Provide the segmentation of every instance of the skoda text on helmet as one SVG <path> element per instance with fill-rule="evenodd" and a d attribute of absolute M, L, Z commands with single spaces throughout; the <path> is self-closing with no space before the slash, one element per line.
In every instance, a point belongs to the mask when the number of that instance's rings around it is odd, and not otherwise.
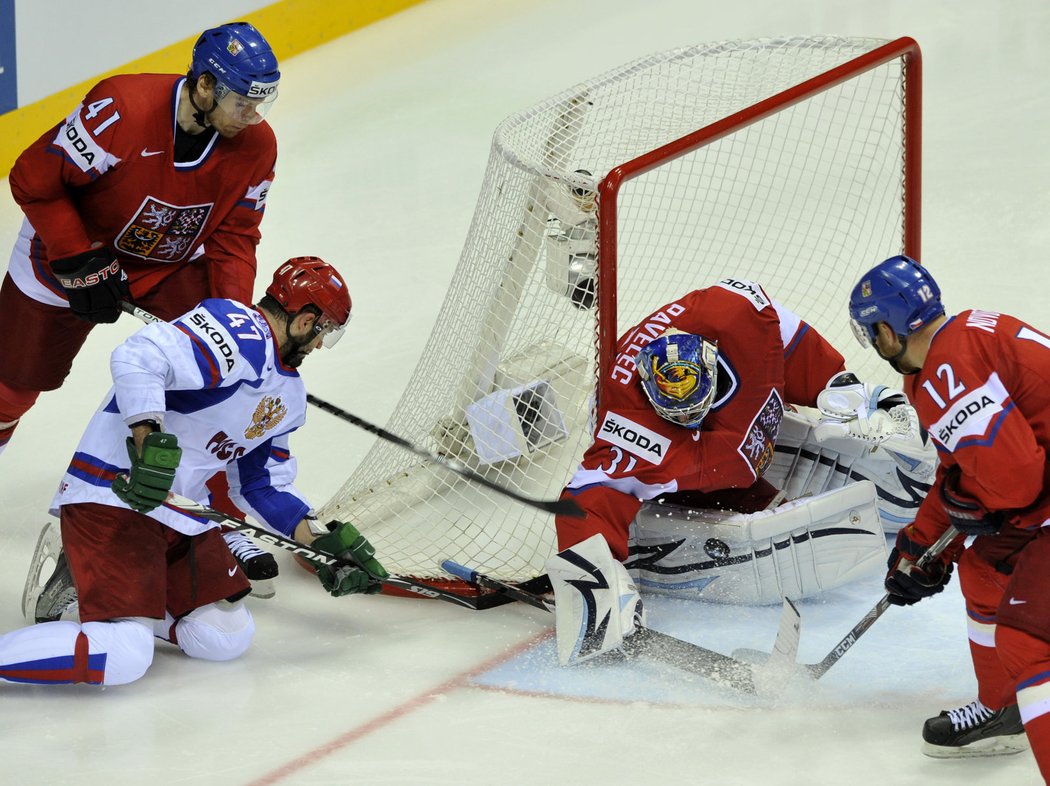
<path fill-rule="evenodd" d="M 636 363 L 644 393 L 657 413 L 668 421 L 690 429 L 698 428 L 710 409 L 714 399 L 717 377 L 717 344 L 700 336 L 671 330 L 649 343 L 637 354 Z"/>
<path fill-rule="evenodd" d="M 314 306 L 322 312 L 315 324 L 315 331 L 324 336 L 323 345 L 329 348 L 335 345 L 341 337 L 350 318 L 352 304 L 345 281 L 335 268 L 317 257 L 295 257 L 280 265 L 265 293 L 274 298 L 289 315 L 294 316 L 307 306 Z"/>
<path fill-rule="evenodd" d="M 260 123 L 276 99 L 280 77 L 277 59 L 267 41 L 255 27 L 246 22 L 237 22 L 204 31 L 194 45 L 189 76 L 197 80 L 203 73 L 210 73 L 216 78 L 215 103 L 231 115 L 249 124 Z"/>
<path fill-rule="evenodd" d="M 869 270 L 854 287 L 850 296 L 849 311 L 854 334 L 864 347 L 875 346 L 878 323 L 885 322 L 904 340 L 914 332 L 945 312 L 939 287 L 927 270 L 911 258 L 902 255 L 889 258 Z"/>

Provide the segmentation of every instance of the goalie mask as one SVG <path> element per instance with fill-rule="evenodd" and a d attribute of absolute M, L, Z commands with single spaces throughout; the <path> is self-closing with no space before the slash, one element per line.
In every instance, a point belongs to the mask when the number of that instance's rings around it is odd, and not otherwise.
<path fill-rule="evenodd" d="M 344 280 L 335 268 L 317 257 L 309 256 L 290 259 L 278 268 L 266 294 L 274 298 L 289 315 L 294 316 L 308 306 L 313 306 L 321 312 L 314 326 L 315 333 L 322 335 L 324 347 L 331 348 L 340 339 L 351 316 L 351 300 Z"/>
<path fill-rule="evenodd" d="M 644 393 L 657 413 L 670 422 L 689 429 L 697 429 L 710 409 L 714 399 L 717 377 L 717 344 L 698 335 L 669 331 L 644 347 L 637 355 L 636 362 Z"/>

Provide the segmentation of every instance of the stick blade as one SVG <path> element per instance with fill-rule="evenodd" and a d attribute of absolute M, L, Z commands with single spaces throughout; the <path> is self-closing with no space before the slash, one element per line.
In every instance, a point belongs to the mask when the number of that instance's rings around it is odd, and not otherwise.
<path fill-rule="evenodd" d="M 779 695 L 786 686 L 792 676 L 800 671 L 797 662 L 797 655 L 800 642 L 801 619 L 798 610 L 790 600 L 785 597 L 773 650 L 766 661 L 753 667 L 753 676 L 757 694 L 772 697 Z"/>
<path fill-rule="evenodd" d="M 550 512 L 556 515 L 571 518 L 581 519 L 586 517 L 586 514 L 573 499 L 563 498 L 548 503 L 546 507 Z"/>

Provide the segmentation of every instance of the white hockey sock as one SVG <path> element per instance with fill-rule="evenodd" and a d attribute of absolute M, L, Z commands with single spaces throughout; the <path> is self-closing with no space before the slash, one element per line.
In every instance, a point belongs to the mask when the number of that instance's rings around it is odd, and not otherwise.
<path fill-rule="evenodd" d="M 37 684 L 61 684 L 80 683 L 114 685 L 127 684 L 140 678 L 151 664 L 153 653 L 152 629 L 144 620 L 136 618 L 104 622 L 79 623 L 70 621 L 48 622 L 16 630 L 0 636 L 0 678 L 13 682 Z"/>

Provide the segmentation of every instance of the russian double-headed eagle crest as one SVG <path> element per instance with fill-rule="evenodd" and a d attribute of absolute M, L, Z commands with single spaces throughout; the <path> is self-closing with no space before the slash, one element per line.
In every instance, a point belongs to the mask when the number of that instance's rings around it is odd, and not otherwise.
<path fill-rule="evenodd" d="M 258 439 L 267 431 L 277 426 L 283 419 L 288 411 L 280 397 L 265 396 L 259 403 L 252 416 L 252 423 L 245 431 L 245 437 L 249 439 Z"/>

